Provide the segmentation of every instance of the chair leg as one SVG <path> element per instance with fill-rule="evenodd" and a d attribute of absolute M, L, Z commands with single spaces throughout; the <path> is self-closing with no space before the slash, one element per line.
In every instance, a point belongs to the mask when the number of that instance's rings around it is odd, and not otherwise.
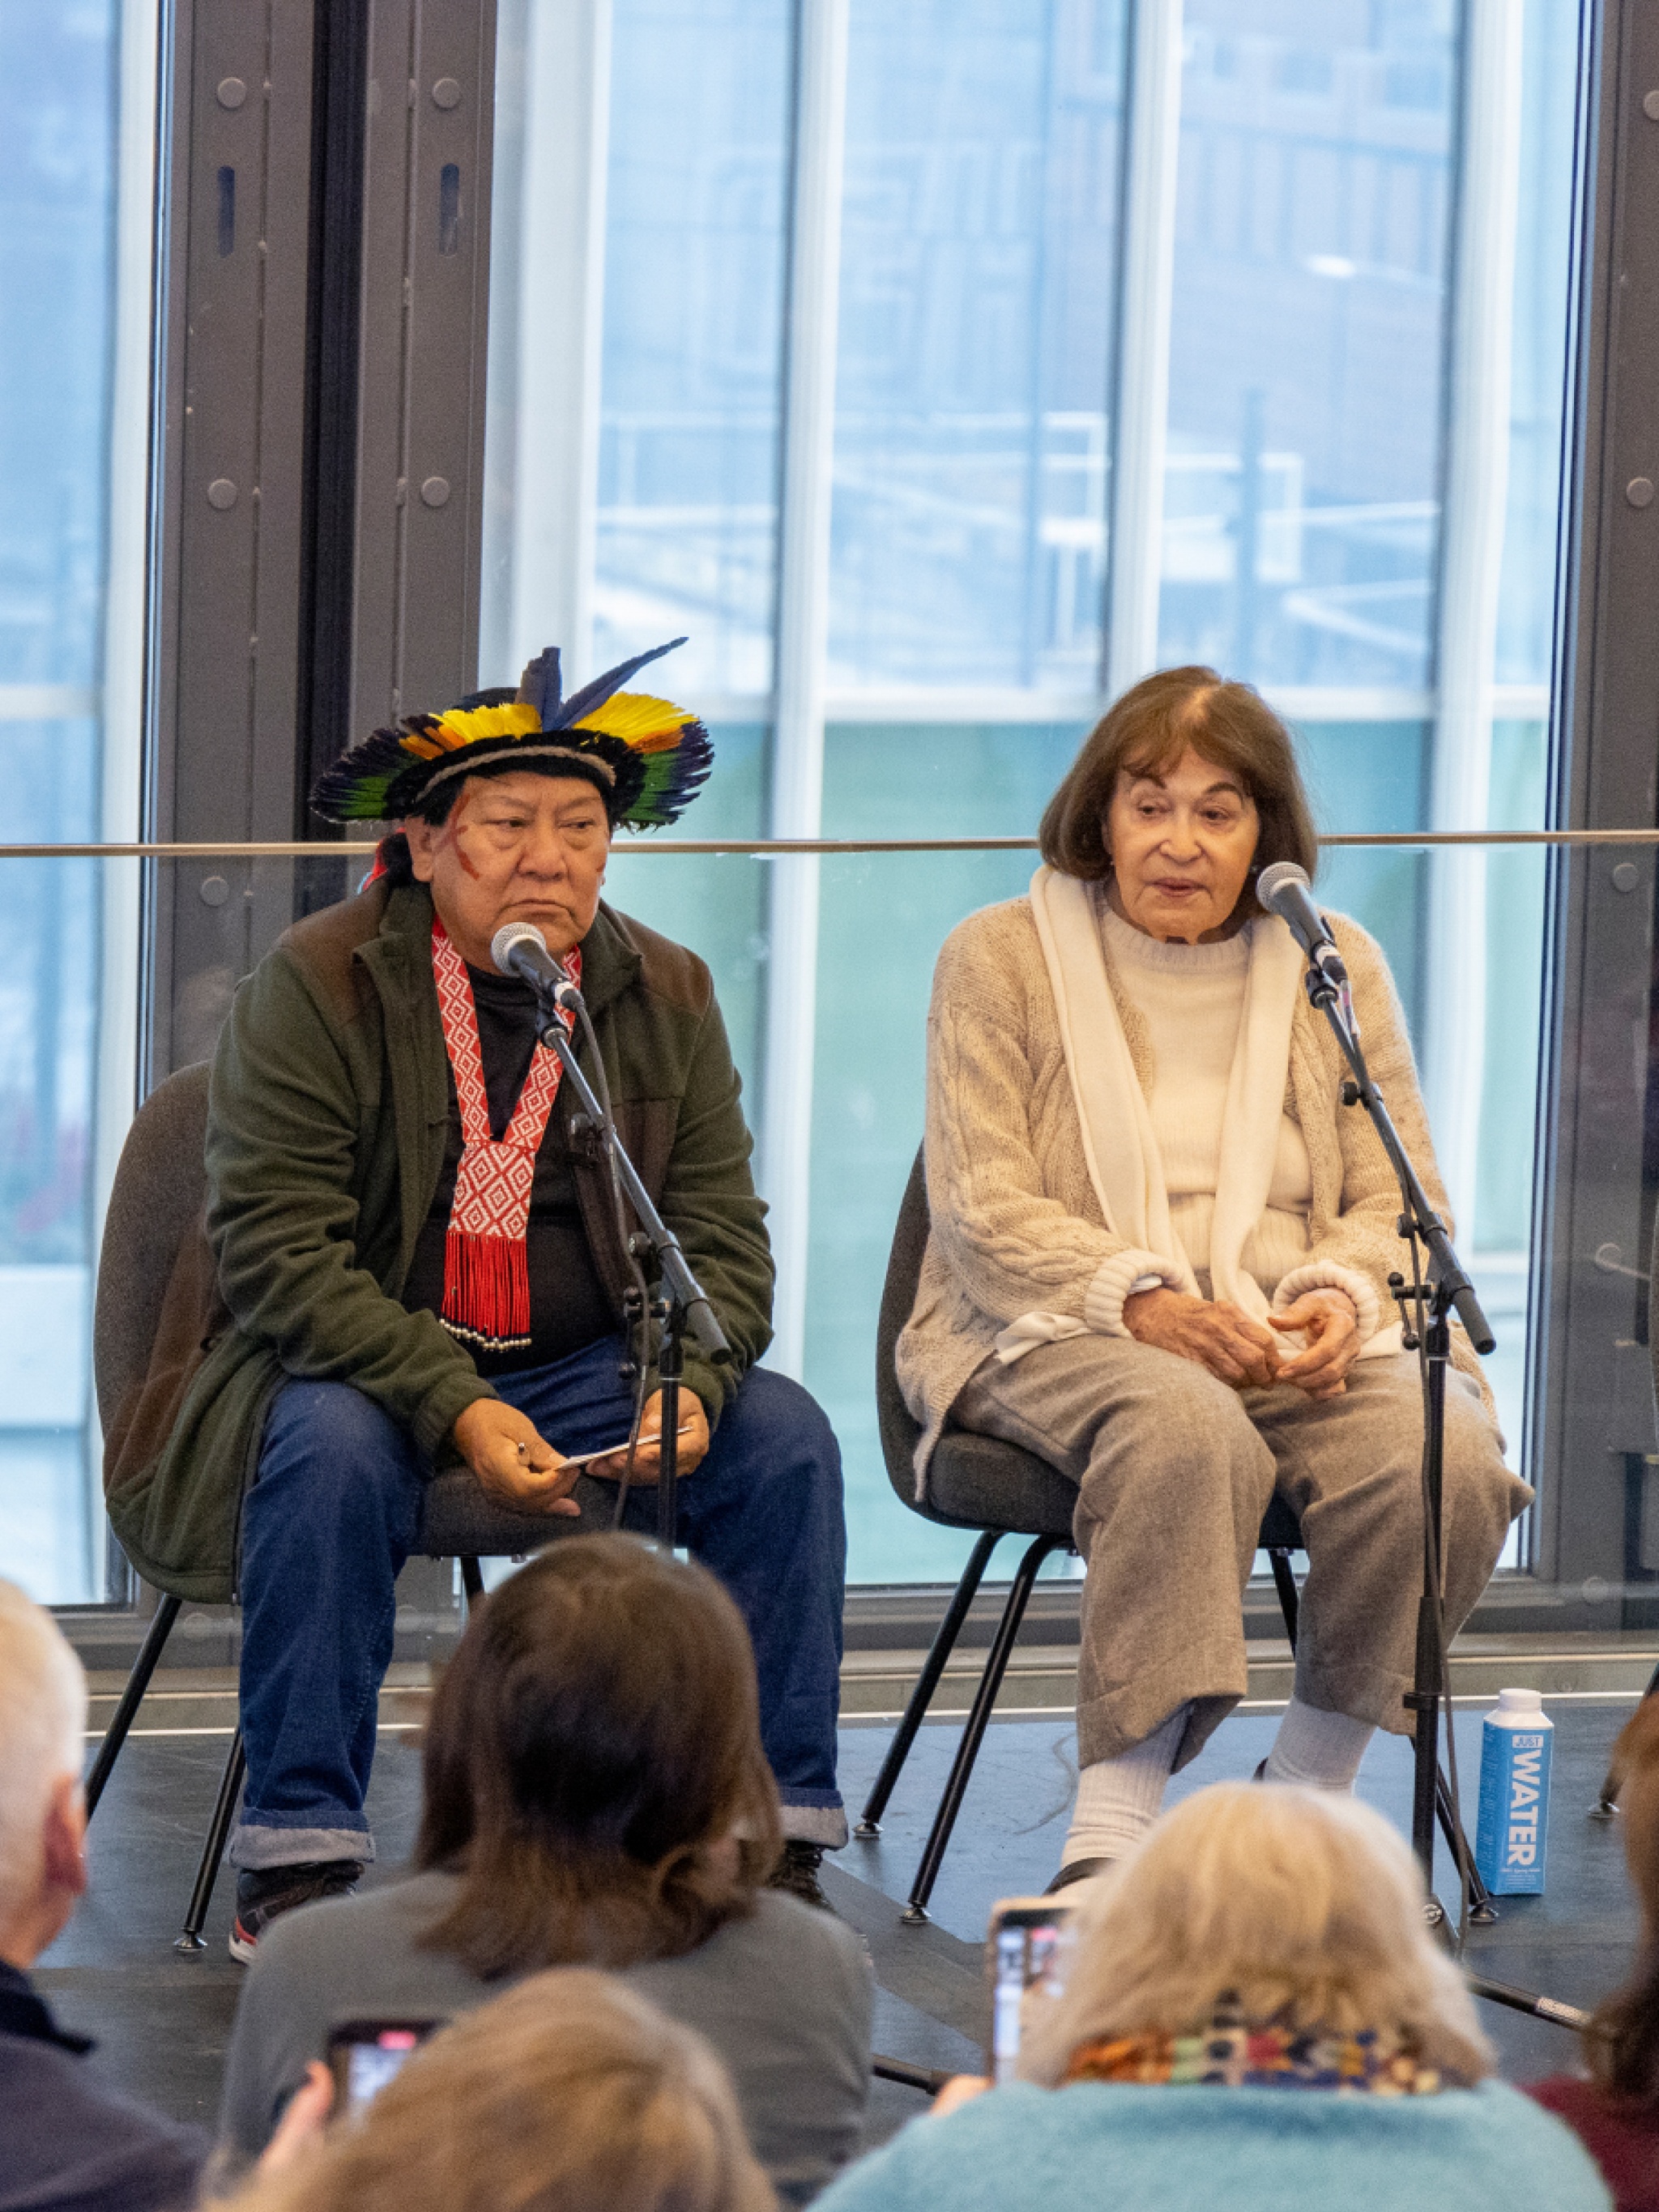
<path fill-rule="evenodd" d="M 942 1862 L 1041 1565 L 1054 1552 L 1069 1548 L 1070 1537 L 1037 1537 L 1027 1549 L 1016 1575 L 921 1859 L 902 1917 L 908 1924 L 927 1922 L 927 1905 Z"/>
<path fill-rule="evenodd" d="M 233 1738 L 183 1928 L 173 1948 L 181 1954 L 200 1954 L 205 1948 L 201 1935 L 245 1778 L 246 1763 L 243 1735 L 240 1724 Z"/>
<path fill-rule="evenodd" d="M 182 1605 L 177 1595 L 162 1593 L 117 1707 L 101 1741 L 85 1785 L 86 1818 L 90 1822 L 148 1687 Z"/>
<path fill-rule="evenodd" d="M 1297 1646 L 1299 1613 L 1299 1592 L 1291 1565 L 1289 1551 L 1273 1547 L 1269 1551 L 1270 1565 L 1291 1653 L 1294 1656 Z"/>
<path fill-rule="evenodd" d="M 987 1530 L 979 1537 L 943 1618 L 854 1833 L 861 1839 L 878 1837 L 880 1821 L 957 1639 L 993 1553 L 1005 1531 Z"/>
<path fill-rule="evenodd" d="M 485 1595 L 480 1562 L 475 1555 L 462 1555 L 459 1561 L 463 1588 L 466 1602 L 466 1612 L 469 1620 L 475 1607 Z"/>

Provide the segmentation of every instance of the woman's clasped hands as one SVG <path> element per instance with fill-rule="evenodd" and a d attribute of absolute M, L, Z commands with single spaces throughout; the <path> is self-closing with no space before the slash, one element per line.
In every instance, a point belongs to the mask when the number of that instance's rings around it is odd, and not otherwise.
<path fill-rule="evenodd" d="M 1209 1301 L 1162 1285 L 1127 1297 L 1122 1307 L 1124 1325 L 1134 1340 L 1191 1359 L 1236 1389 L 1292 1385 L 1316 1401 L 1343 1394 L 1347 1370 L 1361 1350 L 1358 1319 L 1352 1301 L 1343 1291 L 1322 1286 L 1308 1291 L 1261 1323 L 1232 1304 Z M 1282 1349 L 1280 1338 L 1300 1334 L 1301 1349 Z"/>

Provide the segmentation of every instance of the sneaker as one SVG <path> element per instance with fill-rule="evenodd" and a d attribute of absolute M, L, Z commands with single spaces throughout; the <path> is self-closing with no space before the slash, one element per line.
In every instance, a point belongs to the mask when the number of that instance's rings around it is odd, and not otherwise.
<path fill-rule="evenodd" d="M 789 1838 L 785 1841 L 782 1854 L 769 1876 L 767 1887 L 784 1892 L 819 1910 L 833 1912 L 834 1909 L 818 1879 L 823 1855 L 823 1847 L 803 1839 Z"/>
<path fill-rule="evenodd" d="M 322 1899 L 352 1894 L 363 1872 L 363 1863 L 354 1859 L 240 1872 L 238 1878 L 236 1911 L 228 1941 L 230 1957 L 244 1964 L 251 1962 L 262 1936 L 277 1917 L 295 1908 Z"/>

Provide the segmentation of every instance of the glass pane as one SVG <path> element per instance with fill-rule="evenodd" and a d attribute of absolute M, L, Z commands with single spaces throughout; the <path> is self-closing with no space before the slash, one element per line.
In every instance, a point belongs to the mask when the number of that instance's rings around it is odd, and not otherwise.
<path fill-rule="evenodd" d="M 488 681 L 557 635 L 578 677 L 684 632 L 690 640 L 672 665 L 677 694 L 763 696 L 771 689 L 790 116 L 790 0 L 622 0 L 595 10 L 553 0 L 505 0 L 500 10 L 482 651 Z M 598 385 L 584 368 L 583 300 L 599 319 Z M 592 225 L 603 216 L 602 246 L 590 270 Z"/>
<path fill-rule="evenodd" d="M 594 611 L 596 665 L 606 665 L 647 643 L 688 630 L 691 641 L 675 661 L 673 682 L 727 693 L 763 693 L 771 686 L 791 13 L 785 0 L 619 0 L 615 11 Z"/>
<path fill-rule="evenodd" d="M 150 91 L 143 78 L 155 40 L 154 9 L 86 0 L 72 9 L 0 8 L 0 122 L 9 152 L 0 185 L 0 711 L 8 770 L 8 839 L 56 842 L 131 834 L 131 667 L 118 618 L 130 612 L 137 576 L 122 530 L 142 508 L 143 447 L 128 452 L 122 431 L 144 415 Z M 60 1602 L 101 1599 L 106 1576 L 88 1394 L 91 1274 L 108 1103 L 130 1085 L 133 1034 L 118 1016 L 133 1002 L 137 938 L 116 927 L 130 913 L 133 873 L 101 875 L 95 861 L 0 864 L 0 932 L 9 954 L 0 1014 L 0 1525 L 6 1569 L 40 1599 Z M 117 362 L 134 377 L 115 408 Z M 106 704 L 121 708 L 106 741 Z"/>
<path fill-rule="evenodd" d="M 1431 677 L 1456 82 L 1454 8 L 1422 0 L 1386 0 L 1365 8 L 1308 0 L 1188 0 L 1170 359 L 1160 658 L 1167 664 L 1203 660 L 1261 683 L 1422 686 Z"/>
<path fill-rule="evenodd" d="M 830 682 L 836 686 L 971 684 L 1092 690 L 1098 678 L 1105 550 L 1104 512 L 1116 268 L 1125 12 L 1121 0 L 998 0 L 967 11 L 944 0 L 854 0 L 851 18 L 835 460 Z"/>

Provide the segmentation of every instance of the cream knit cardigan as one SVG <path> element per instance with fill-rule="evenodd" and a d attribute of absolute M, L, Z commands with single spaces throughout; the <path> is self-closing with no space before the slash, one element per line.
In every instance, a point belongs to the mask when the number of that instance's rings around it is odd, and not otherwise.
<path fill-rule="evenodd" d="M 1108 1231 L 1089 1174 L 1056 1011 L 1028 896 L 971 915 L 947 939 L 937 963 L 928 1024 L 926 1166 L 931 1224 L 915 1307 L 897 1344 L 897 1376 L 906 1402 L 924 1429 L 915 1455 L 918 1495 L 924 1495 L 927 1464 L 955 1398 L 1010 1323 L 1036 1309 L 1098 1325 L 1128 1248 Z M 1409 1268 L 1397 1231 L 1399 1187 L 1364 1111 L 1340 1103 L 1346 1066 L 1324 1018 L 1302 998 L 1292 1023 L 1285 1110 L 1300 1125 L 1312 1170 L 1308 1269 L 1356 1273 L 1375 1285 L 1382 1327 L 1397 1314 L 1386 1278 Z M 1380 947 L 1351 919 L 1328 915 L 1346 965 L 1368 1064 L 1431 1201 L 1450 1225 L 1401 1006 Z M 1146 1026 L 1108 959 L 1109 975 L 1136 1073 L 1149 1094 L 1153 1068 Z M 1454 1326 L 1454 1360 L 1487 1391 L 1474 1350 Z"/>

